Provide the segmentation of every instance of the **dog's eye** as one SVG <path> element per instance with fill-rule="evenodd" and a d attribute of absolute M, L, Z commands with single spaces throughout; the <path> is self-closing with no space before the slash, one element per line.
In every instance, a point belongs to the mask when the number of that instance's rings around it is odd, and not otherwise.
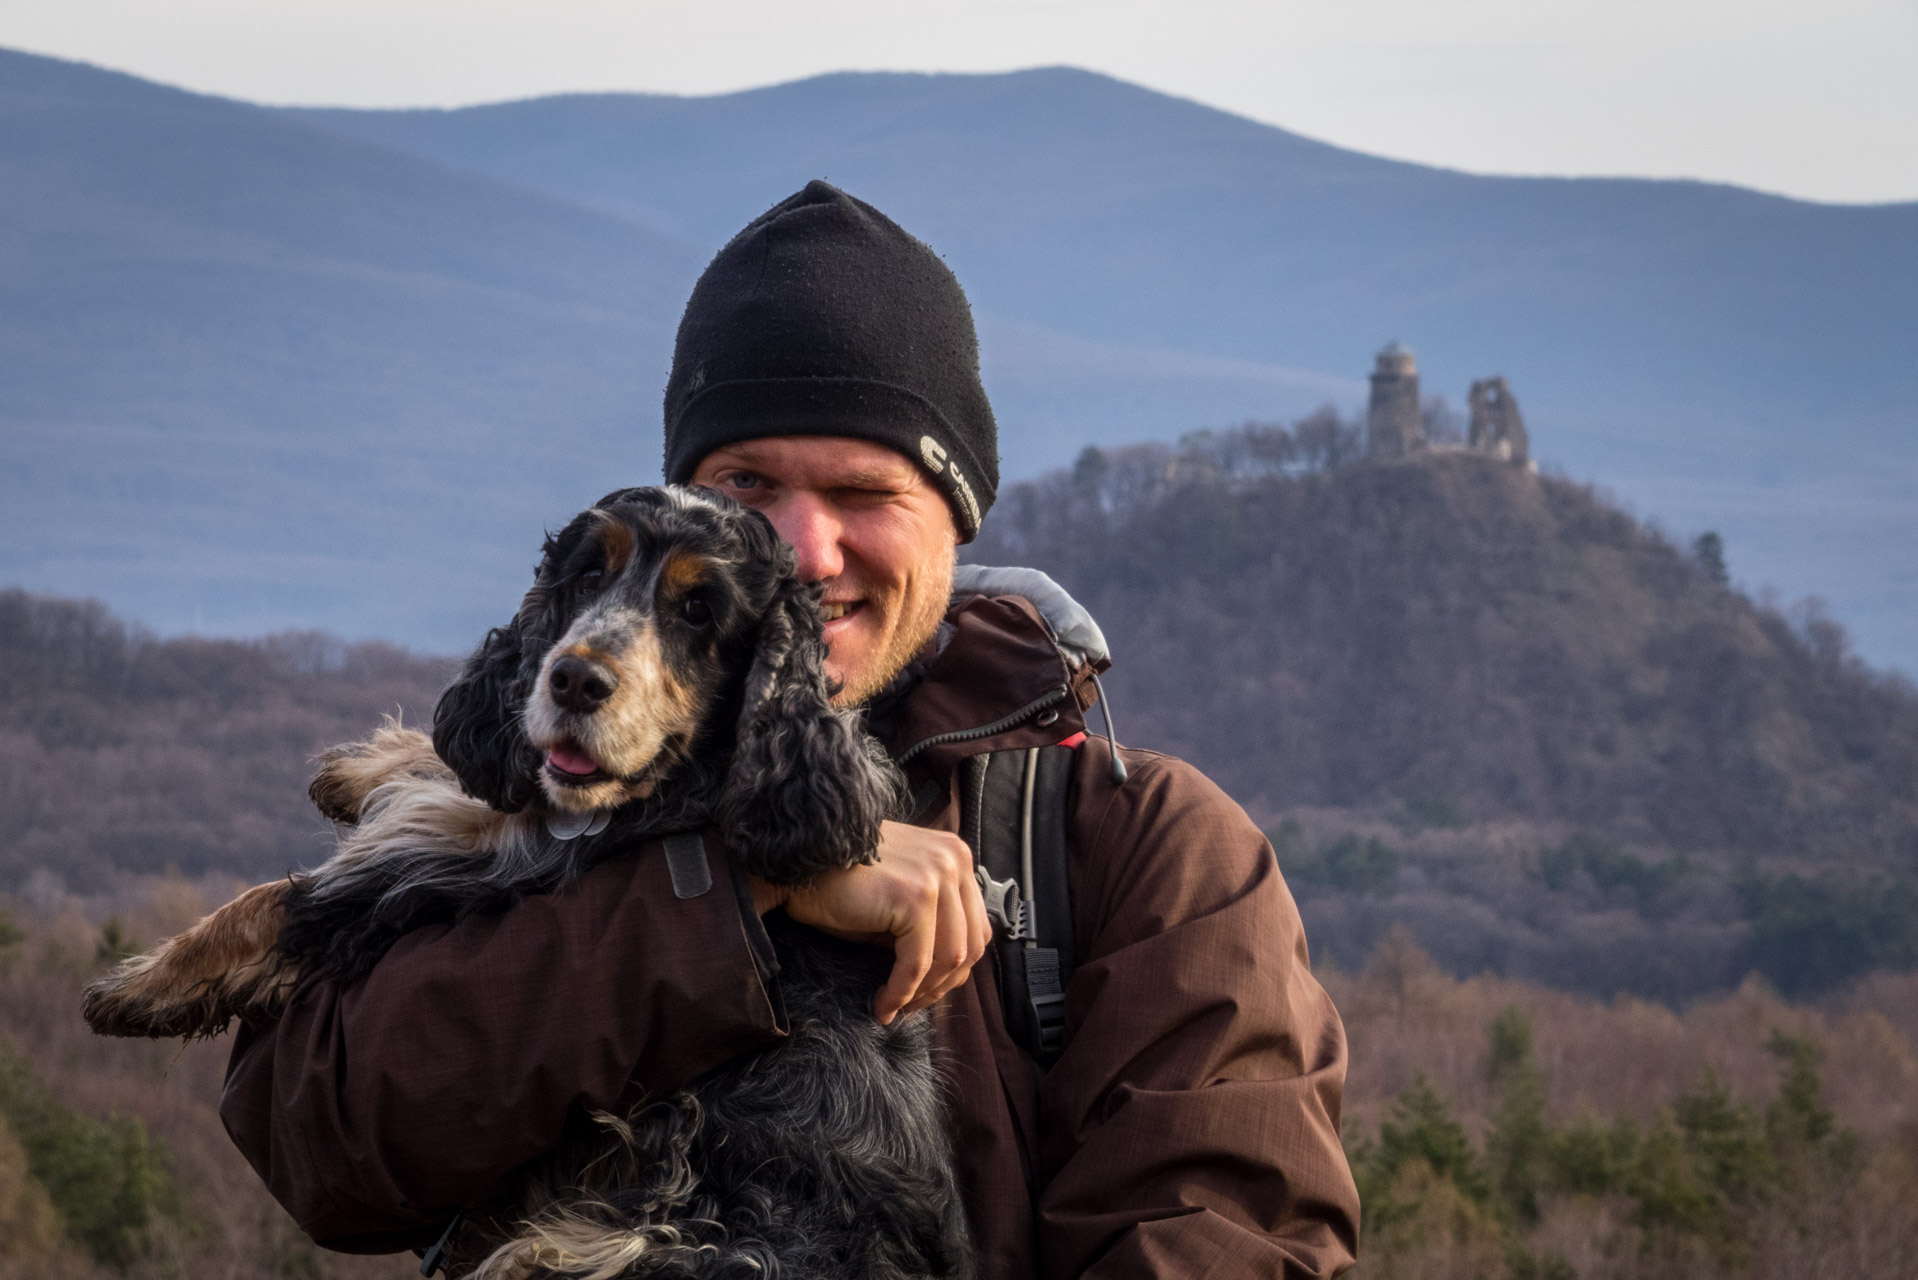
<path fill-rule="evenodd" d="M 712 617 L 710 606 L 702 596 L 696 594 L 687 597 L 681 607 L 682 616 L 688 624 L 697 629 L 705 627 L 711 623 Z"/>
<path fill-rule="evenodd" d="M 602 570 L 592 569 L 581 574 L 578 580 L 576 588 L 581 597 L 589 597 L 597 593 L 602 586 L 604 574 Z"/>

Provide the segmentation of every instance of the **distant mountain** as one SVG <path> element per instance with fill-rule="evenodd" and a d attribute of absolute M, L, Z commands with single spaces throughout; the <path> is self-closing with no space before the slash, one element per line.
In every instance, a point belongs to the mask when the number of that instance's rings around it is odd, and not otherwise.
<path fill-rule="evenodd" d="M 821 175 L 879 203 L 945 253 L 986 310 L 1088 340 L 1362 375 L 1368 354 L 1393 334 L 1417 345 L 1443 386 L 1501 367 L 1542 400 L 1602 412 L 1750 418 L 1794 430 L 1808 413 L 1843 416 L 1909 405 L 1918 397 L 1918 369 L 1905 355 L 1918 324 L 1918 205 L 1842 209 L 1694 182 L 1486 178 L 1364 156 L 1090 72 L 1058 68 L 1000 75 L 839 74 L 714 98 L 581 94 L 449 111 L 294 110 L 295 117 L 602 209 L 691 242 L 716 246 L 777 197 Z"/>
<path fill-rule="evenodd" d="M 24 391 L 0 393 L 9 486 L 0 573 L 42 588 L 95 590 L 166 627 L 319 624 L 455 649 L 518 581 L 536 524 L 561 518 L 606 480 L 645 478 L 656 464 L 658 391 L 680 302 L 697 266 L 747 219 L 817 175 L 876 202 L 948 256 L 980 310 L 985 366 L 1014 478 L 1068 461 L 1080 448 L 1360 401 L 1370 353 L 1394 336 L 1418 349 L 1428 390 L 1459 400 L 1472 376 L 1508 375 L 1548 462 L 1597 480 L 1682 530 L 1721 529 L 1741 579 L 1829 597 L 1875 659 L 1918 667 L 1918 573 L 1898 549 L 1917 538 L 1918 366 L 1918 205 L 1832 208 L 1697 183 L 1482 178 L 1363 156 L 1090 73 L 1061 69 L 983 76 L 844 74 L 716 97 L 570 96 L 453 111 L 272 111 L 179 93 L 70 64 L 10 54 L 0 59 L 0 261 L 42 264 L 7 288 L 0 351 Z M 66 511 L 88 492 L 144 493 L 156 473 L 217 516 L 142 511 L 154 556 Z M 349 499 L 337 496 L 367 434 L 406 456 Z M 450 557 L 472 568 L 457 586 L 400 568 Z M 243 425 L 182 452 L 179 421 Z M 369 511 L 418 513 L 400 535 L 362 522 Z M 343 533 L 323 538 L 318 518 L 287 535 L 315 503 Z"/>
<path fill-rule="evenodd" d="M 1918 968 L 1918 687 L 1872 673 L 1848 654 L 1841 628 L 1814 614 L 1790 620 L 1716 581 L 1711 567 L 1580 486 L 1460 449 L 1294 474 L 1271 470 L 1276 451 L 1228 433 L 1185 444 L 1088 453 L 1073 469 L 1013 489 L 968 559 L 1032 564 L 1053 574 L 1102 622 L 1116 661 L 1106 683 L 1122 740 L 1191 759 L 1269 826 L 1322 949 L 1358 964 L 1392 923 L 1403 922 L 1455 973 L 1487 969 L 1559 985 L 1683 997 L 1761 968 L 1788 990 L 1824 987 L 1879 962 Z"/>
<path fill-rule="evenodd" d="M 658 465 L 636 422 L 655 401 L 676 312 L 703 258 L 660 234 L 527 190 L 346 138 L 245 104 L 202 97 L 71 64 L 0 52 L 0 580 L 99 594 L 171 630 L 262 631 L 301 622 L 460 647 L 495 617 L 534 559 L 541 527 Z"/>
<path fill-rule="evenodd" d="M 774 199 L 823 175 L 890 211 L 946 255 L 982 311 L 987 378 L 1007 431 L 1009 471 L 1022 476 L 1067 461 L 1080 447 L 1359 402 L 1371 352 L 1396 337 L 1418 350 L 1427 389 L 1459 402 L 1471 378 L 1507 374 L 1539 433 L 1544 458 L 1689 531 L 1720 528 L 1748 582 L 1829 597 L 1873 657 L 1918 671 L 1918 570 L 1895 548 L 1918 543 L 1918 272 L 1918 206 L 1826 207 L 1700 182 L 1487 178 L 1364 156 L 1089 72 L 1057 68 L 1001 75 L 840 74 L 722 96 L 575 95 L 448 111 L 298 111 L 302 119 L 580 202 L 713 247 Z"/>

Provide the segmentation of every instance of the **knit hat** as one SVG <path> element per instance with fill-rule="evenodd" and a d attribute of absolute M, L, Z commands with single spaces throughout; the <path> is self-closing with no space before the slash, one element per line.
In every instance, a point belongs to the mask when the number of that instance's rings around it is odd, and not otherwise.
<path fill-rule="evenodd" d="M 719 252 L 695 286 L 678 330 L 673 365 L 665 396 L 665 479 L 686 483 L 709 452 L 724 445 L 770 436 L 824 435 L 860 438 L 890 447 L 926 466 L 952 506 L 962 541 L 971 541 L 996 494 L 998 467 L 996 424 L 979 376 L 976 336 L 967 300 L 955 276 L 933 252 L 877 210 L 822 181 L 814 181 L 749 224 Z"/>

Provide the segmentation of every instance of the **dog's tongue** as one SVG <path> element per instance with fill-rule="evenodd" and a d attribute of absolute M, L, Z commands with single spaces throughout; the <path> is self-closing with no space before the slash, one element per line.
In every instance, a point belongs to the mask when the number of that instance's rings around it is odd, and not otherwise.
<path fill-rule="evenodd" d="M 587 775 L 597 772 L 599 767 L 596 761 L 590 756 L 570 745 L 563 745 L 550 749 L 547 760 L 552 767 L 566 773 L 576 775 Z"/>

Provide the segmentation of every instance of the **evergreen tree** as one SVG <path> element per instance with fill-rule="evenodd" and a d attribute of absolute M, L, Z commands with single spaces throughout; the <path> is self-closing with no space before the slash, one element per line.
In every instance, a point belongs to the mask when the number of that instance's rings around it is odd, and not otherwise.
<path fill-rule="evenodd" d="M 1729 1092 L 1710 1068 L 1705 1069 L 1696 1087 L 1675 1099 L 1672 1110 L 1700 1184 L 1715 1205 L 1721 1207 L 1749 1202 L 1771 1184 L 1777 1169 L 1758 1114 L 1749 1103 L 1733 1104 Z"/>
<path fill-rule="evenodd" d="M 1766 1111 L 1766 1129 L 1775 1150 L 1812 1148 L 1825 1141 L 1834 1132 L 1834 1116 L 1822 1104 L 1822 1085 L 1817 1069 L 1818 1051 L 1811 1041 L 1773 1029 L 1766 1048 L 1780 1063 L 1782 1077 L 1778 1096 Z"/>
<path fill-rule="evenodd" d="M 160 1214 L 178 1214 L 178 1199 L 162 1153 L 149 1139 L 144 1126 L 137 1119 L 98 1120 L 64 1107 L 11 1046 L 0 1045 L 0 1117 L 17 1138 L 33 1180 L 43 1186 L 69 1237 L 87 1250 L 96 1261 L 124 1270 L 144 1252 L 149 1224 Z"/>
<path fill-rule="evenodd" d="M 1486 1157 L 1499 1201 L 1526 1223 L 1539 1220 L 1539 1193 L 1550 1163 L 1552 1136 L 1545 1122 L 1545 1084 L 1533 1062 L 1530 1020 L 1515 1006 L 1508 1006 L 1495 1017 L 1490 1028 L 1491 1053 L 1489 1073 L 1495 1085 L 1503 1084 L 1503 1092 L 1486 1137 Z"/>
<path fill-rule="evenodd" d="M 1380 1172 L 1387 1179 L 1409 1161 L 1422 1160 L 1439 1176 L 1449 1179 L 1466 1197 L 1482 1203 L 1490 1197 L 1490 1187 L 1463 1126 L 1454 1118 L 1446 1101 L 1422 1072 L 1393 1101 L 1381 1125 L 1376 1160 Z"/>
<path fill-rule="evenodd" d="M 1716 531 L 1709 531 L 1700 535 L 1693 543 L 1694 557 L 1700 569 L 1711 582 L 1721 586 L 1729 585 L 1729 577 L 1724 552 L 1724 541 Z"/>

